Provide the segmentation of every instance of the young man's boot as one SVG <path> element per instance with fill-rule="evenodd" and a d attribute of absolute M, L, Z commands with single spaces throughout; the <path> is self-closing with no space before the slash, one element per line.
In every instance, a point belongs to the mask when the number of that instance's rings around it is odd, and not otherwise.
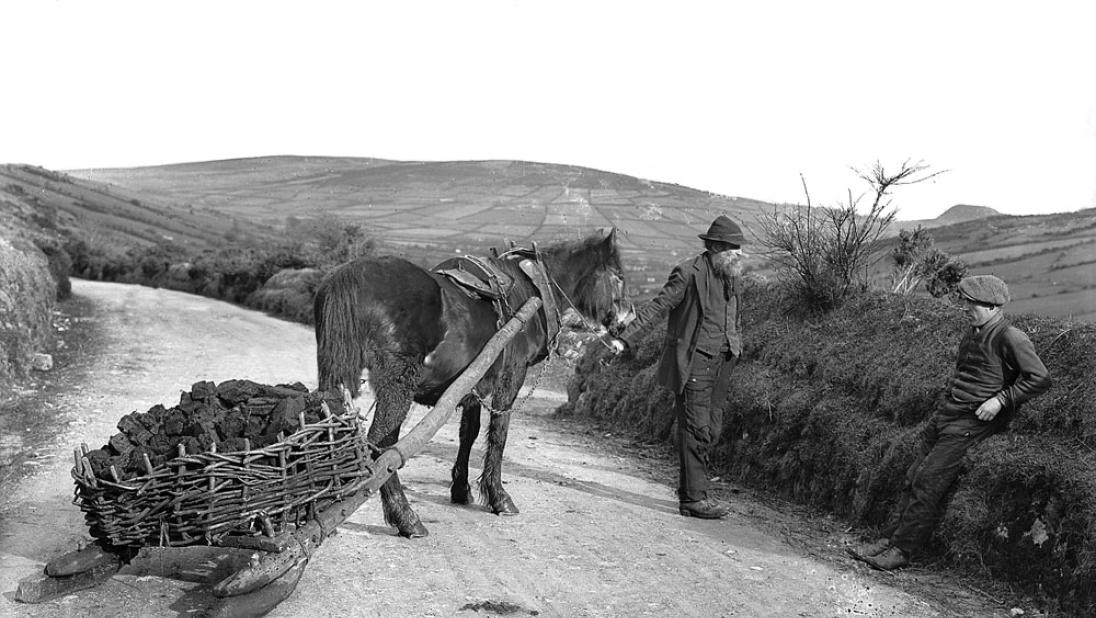
<path fill-rule="evenodd" d="M 855 558 L 862 560 L 866 558 L 878 555 L 890 547 L 890 538 L 880 538 L 870 543 L 864 544 L 854 547 L 848 547 L 847 551 Z"/>
<path fill-rule="evenodd" d="M 905 566 L 909 564 L 909 559 L 907 555 L 903 550 L 896 546 L 891 546 L 877 555 L 864 558 L 865 562 L 874 568 L 885 571 L 891 571 Z"/>
<path fill-rule="evenodd" d="M 680 502 L 679 511 L 682 516 L 709 519 L 720 519 L 724 517 L 729 513 L 730 509 L 729 505 L 713 499 L 709 498 L 704 500 L 687 502 Z"/>

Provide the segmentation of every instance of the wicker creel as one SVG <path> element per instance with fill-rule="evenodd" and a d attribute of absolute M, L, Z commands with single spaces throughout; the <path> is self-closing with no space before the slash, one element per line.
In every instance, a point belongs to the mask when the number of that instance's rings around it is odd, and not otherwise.
<path fill-rule="evenodd" d="M 83 511 L 92 536 L 107 545 L 117 547 L 219 545 L 226 536 L 278 536 L 288 532 L 330 504 L 356 493 L 374 473 L 372 466 L 376 452 L 364 439 L 359 413 L 344 390 L 341 402 L 321 403 L 319 420 L 309 423 L 301 411 L 298 430 L 262 448 L 251 448 L 246 439 L 242 451 L 218 452 L 189 453 L 179 444 L 177 455 L 156 466 L 144 455 L 145 474 L 121 479 L 113 467 L 108 475 L 96 475 L 88 458 L 88 446 L 82 445 L 76 452 L 76 462 L 72 472 L 76 485 L 74 502 Z"/>

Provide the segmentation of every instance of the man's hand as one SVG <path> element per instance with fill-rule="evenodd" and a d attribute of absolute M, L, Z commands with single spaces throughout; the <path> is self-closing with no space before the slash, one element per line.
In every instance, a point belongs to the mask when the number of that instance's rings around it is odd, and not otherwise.
<path fill-rule="evenodd" d="M 607 344 L 612 351 L 614 355 L 618 355 L 625 351 L 626 346 L 621 340 L 613 338 L 608 340 Z"/>
<path fill-rule="evenodd" d="M 993 420 L 1003 407 L 999 397 L 995 396 L 983 402 L 976 411 L 976 415 L 978 419 L 986 422 Z"/>

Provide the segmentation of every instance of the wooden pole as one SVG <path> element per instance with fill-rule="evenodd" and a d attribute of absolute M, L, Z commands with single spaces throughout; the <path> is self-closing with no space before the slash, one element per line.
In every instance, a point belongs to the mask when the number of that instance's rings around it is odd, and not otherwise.
<path fill-rule="evenodd" d="M 390 475 L 421 450 L 447 421 L 465 395 L 472 390 L 489 369 L 503 349 L 517 334 L 525 324 L 534 317 L 542 302 L 539 297 L 531 297 L 514 315 L 485 345 L 476 358 L 454 382 L 446 389 L 433 408 L 423 419 L 395 445 L 381 454 L 376 461 L 376 466 L 381 472 L 365 483 L 364 488 L 371 490 L 378 489 Z"/>

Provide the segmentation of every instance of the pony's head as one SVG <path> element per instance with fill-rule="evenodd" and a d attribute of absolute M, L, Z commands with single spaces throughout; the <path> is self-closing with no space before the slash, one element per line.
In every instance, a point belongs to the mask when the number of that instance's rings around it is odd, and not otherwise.
<path fill-rule="evenodd" d="M 614 227 L 606 233 L 600 233 L 577 242 L 557 245 L 547 250 L 549 268 L 554 278 L 568 299 L 581 314 L 603 326 L 611 329 L 618 328 L 629 320 L 631 307 L 626 298 L 626 285 L 616 238 L 616 231 Z"/>

